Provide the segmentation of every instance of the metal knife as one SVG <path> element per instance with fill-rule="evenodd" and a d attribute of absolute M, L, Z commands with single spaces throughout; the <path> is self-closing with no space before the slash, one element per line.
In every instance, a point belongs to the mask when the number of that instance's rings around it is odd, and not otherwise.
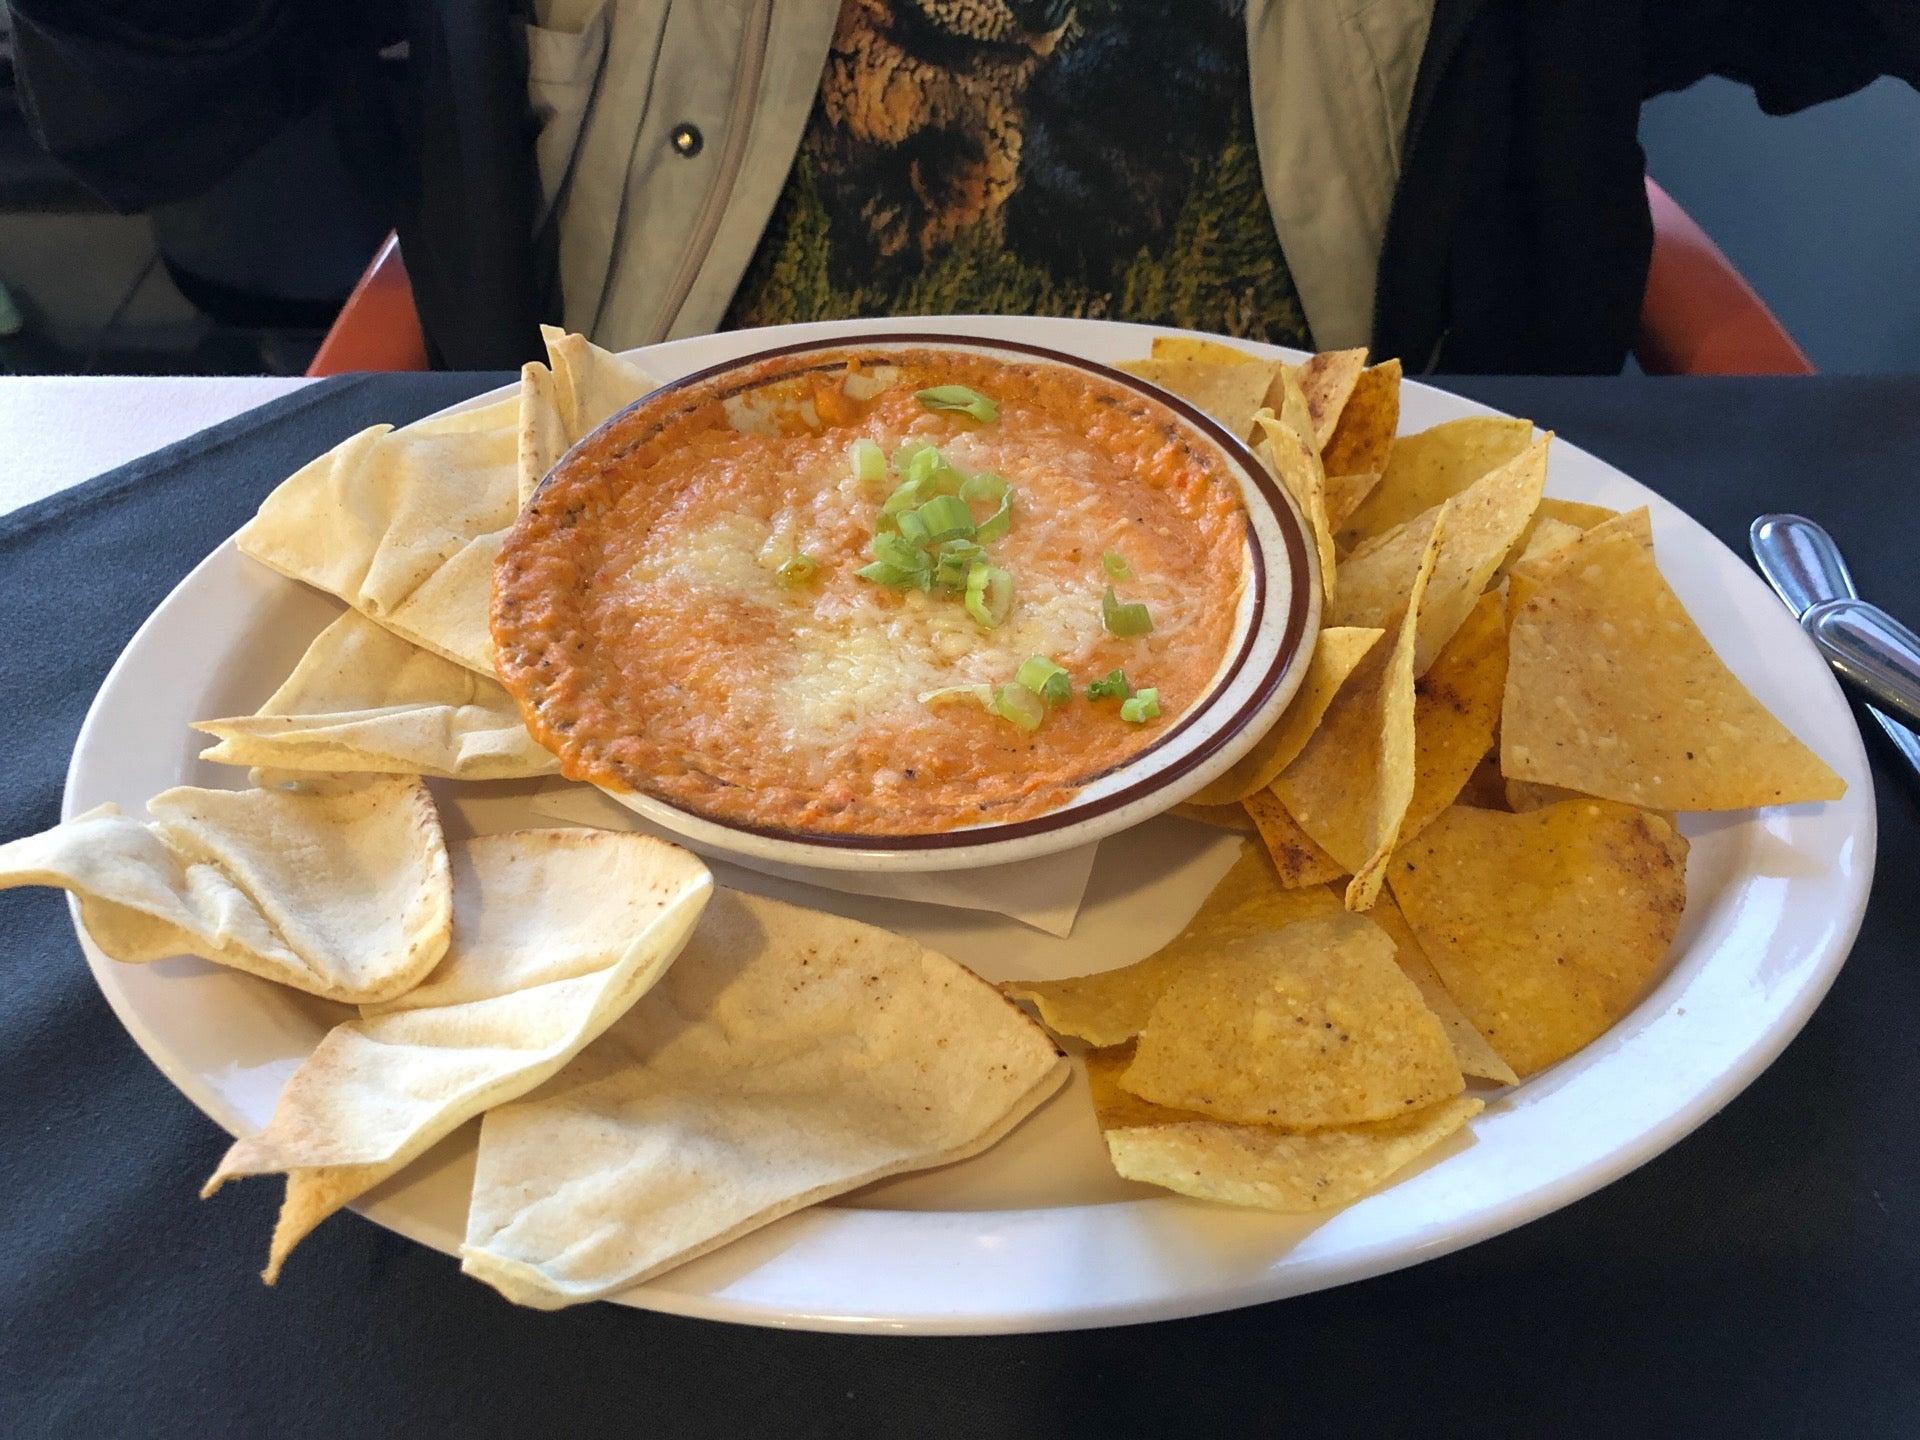
<path fill-rule="evenodd" d="M 1806 517 L 1789 514 L 1769 514 L 1758 517 L 1750 528 L 1750 545 L 1759 570 L 1787 606 L 1801 619 L 1822 602 L 1858 598 L 1858 591 L 1835 542 L 1821 526 Z M 1866 709 L 1916 774 L 1920 778 L 1920 734 L 1869 703 Z"/>

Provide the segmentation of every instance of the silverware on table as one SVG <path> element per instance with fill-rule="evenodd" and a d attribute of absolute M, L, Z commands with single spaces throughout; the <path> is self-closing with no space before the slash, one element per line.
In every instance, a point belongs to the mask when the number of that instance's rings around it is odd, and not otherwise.
<path fill-rule="evenodd" d="M 1858 650 L 1868 628 L 1857 615 L 1828 620 L 1826 606 L 1835 602 L 1860 602 L 1858 591 L 1834 540 L 1819 524 L 1805 517 L 1789 514 L 1769 514 L 1758 517 L 1750 526 L 1750 546 L 1761 574 L 1802 623 L 1834 631 L 1823 644 L 1818 633 L 1813 636 L 1843 678 L 1853 679 L 1827 646 L 1832 642 Z M 1874 705 L 1869 703 L 1867 711 L 1920 778 L 1920 734 Z M 1911 641 L 1913 633 L 1892 622 Z M 1877 607 L 1864 607 L 1884 615 Z"/>

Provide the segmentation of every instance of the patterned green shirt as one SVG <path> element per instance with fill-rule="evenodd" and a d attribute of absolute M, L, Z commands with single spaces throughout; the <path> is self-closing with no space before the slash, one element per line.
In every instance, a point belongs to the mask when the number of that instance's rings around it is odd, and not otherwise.
<path fill-rule="evenodd" d="M 817 101 L 795 165 L 726 318 L 731 327 L 858 316 L 963 313 L 1057 315 L 1144 321 L 1307 347 L 1309 331 L 1267 207 L 1252 127 L 1242 0 L 844 0 Z"/>

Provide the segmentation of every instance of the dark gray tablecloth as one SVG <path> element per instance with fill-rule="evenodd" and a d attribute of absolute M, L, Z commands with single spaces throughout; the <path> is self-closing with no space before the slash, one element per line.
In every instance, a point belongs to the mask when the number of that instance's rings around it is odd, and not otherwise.
<path fill-rule="evenodd" d="M 43 891 L 0 892 L 0 1429 L 9 1436 L 748 1435 L 1358 1434 L 1867 1436 L 1920 1433 L 1920 934 L 1911 891 L 1919 854 L 1913 798 L 1872 736 L 1880 793 L 1880 877 L 1858 949 L 1807 1030 L 1753 1087 L 1688 1141 L 1605 1191 L 1517 1232 L 1431 1264 L 1336 1291 L 1190 1322 L 1064 1335 L 933 1341 L 773 1333 L 591 1305 L 551 1316 L 516 1310 L 440 1256 L 345 1215 L 308 1240 L 276 1291 L 256 1281 L 279 1187 L 243 1184 L 204 1205 L 193 1197 L 226 1140 L 160 1077 L 121 1030 L 86 973 L 59 896 Z M 319 386 L 0 521 L 0 839 L 51 825 L 76 728 L 107 667 L 154 604 L 294 467 L 364 424 L 425 414 L 501 376 L 354 378 Z M 1844 546 L 1866 593 L 1920 618 L 1912 496 L 1920 475 L 1920 380 L 1477 380 L 1457 388 L 1553 427 L 1685 505 L 1737 548 L 1755 511 L 1798 508 L 1824 519 Z"/>

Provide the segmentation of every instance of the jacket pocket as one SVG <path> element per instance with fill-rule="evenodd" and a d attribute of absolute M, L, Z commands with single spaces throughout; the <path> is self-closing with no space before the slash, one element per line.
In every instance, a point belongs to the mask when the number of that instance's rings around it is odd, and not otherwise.
<path fill-rule="evenodd" d="M 1434 8 L 1430 0 L 1367 0 L 1348 11 L 1344 22 L 1368 60 L 1367 73 L 1355 77 L 1360 87 L 1359 102 L 1372 112 L 1375 131 L 1386 137 L 1390 184 L 1395 184 L 1402 161 L 1403 134 Z"/>
<path fill-rule="evenodd" d="M 552 0 L 536 7 L 536 15 L 555 23 L 527 25 L 529 102 L 536 125 L 535 158 L 541 196 L 536 223 L 544 227 L 569 176 L 606 55 L 612 0 L 593 0 L 588 6 Z"/>

